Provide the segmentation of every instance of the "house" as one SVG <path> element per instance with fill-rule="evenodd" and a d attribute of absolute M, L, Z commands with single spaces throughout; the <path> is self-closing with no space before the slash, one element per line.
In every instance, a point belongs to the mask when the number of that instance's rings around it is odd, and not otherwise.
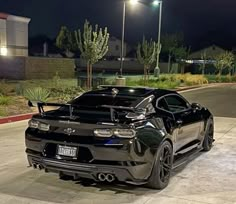
<path fill-rule="evenodd" d="M 17 16 L 4 13 L 0 13 L 0 55 L 6 56 L 28 56 L 28 25 L 31 19 L 24 17 Z"/>
<path fill-rule="evenodd" d="M 214 45 L 213 45 L 211 46 L 210 46 L 200 50 L 194 52 L 189 55 L 188 60 L 185 60 L 186 64 L 185 68 L 185 72 L 190 72 L 194 74 L 198 73 L 196 74 L 202 73 L 202 70 L 201 65 L 202 67 L 205 63 L 205 73 L 212 74 L 216 73 L 216 70 L 214 65 L 215 59 L 216 56 L 222 53 L 226 52 L 226 50 L 218 46 Z"/>
<path fill-rule="evenodd" d="M 121 53 L 121 40 L 113 36 L 109 38 L 108 45 L 109 48 L 108 51 L 106 55 L 106 57 L 120 57 Z M 125 42 L 124 43 L 124 57 L 126 57 L 128 53 L 129 53 L 131 49 L 129 45 Z"/>
<path fill-rule="evenodd" d="M 218 46 L 214 45 L 207 47 L 203 49 L 196 51 L 190 54 L 188 58 L 192 60 L 200 60 L 202 59 L 202 55 L 205 54 L 206 58 L 210 60 L 210 59 L 214 59 L 215 57 L 221 53 L 225 53 L 223 52 L 227 51 L 222 48 Z"/>

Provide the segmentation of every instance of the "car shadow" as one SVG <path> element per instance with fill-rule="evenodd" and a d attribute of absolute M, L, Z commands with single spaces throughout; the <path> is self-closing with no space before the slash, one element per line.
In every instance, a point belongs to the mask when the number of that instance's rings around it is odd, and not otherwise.
<path fill-rule="evenodd" d="M 73 202 L 75 198 L 81 200 L 90 198 L 95 203 L 103 198 L 109 198 L 111 202 L 113 201 L 117 203 L 128 202 L 134 202 L 141 199 L 142 197 L 151 196 L 155 194 L 155 196 L 163 191 L 155 190 L 151 189 L 144 186 L 137 186 L 129 184 L 117 183 L 97 183 L 93 181 L 89 180 L 69 180 L 71 179 L 63 180 L 59 179 L 56 174 L 46 174 L 42 171 L 32 170 L 34 169 L 29 169 L 22 172 L 20 172 L 4 182 L 0 183 L 0 194 L 6 194 L 11 196 L 15 196 L 28 199 L 32 199 L 41 201 L 63 203 L 68 203 Z M 176 179 L 176 177 L 181 177 L 181 172 L 197 158 L 205 153 L 200 152 L 195 155 L 184 164 L 175 169 L 172 174 L 171 179 Z M 171 180 L 169 185 L 171 185 Z"/>

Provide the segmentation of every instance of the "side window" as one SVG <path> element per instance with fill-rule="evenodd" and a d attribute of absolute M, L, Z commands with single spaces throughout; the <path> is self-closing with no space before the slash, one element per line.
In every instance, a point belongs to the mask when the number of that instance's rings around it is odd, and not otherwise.
<path fill-rule="evenodd" d="M 165 99 L 163 97 L 162 99 L 158 101 L 157 107 L 164 110 L 169 111 L 170 111 L 168 107 L 168 105 Z"/>
<path fill-rule="evenodd" d="M 180 97 L 176 95 L 172 95 L 170 96 L 166 96 L 165 99 L 168 105 L 168 107 L 171 112 L 175 112 L 182 111 L 189 108 L 188 104 L 185 100 Z"/>

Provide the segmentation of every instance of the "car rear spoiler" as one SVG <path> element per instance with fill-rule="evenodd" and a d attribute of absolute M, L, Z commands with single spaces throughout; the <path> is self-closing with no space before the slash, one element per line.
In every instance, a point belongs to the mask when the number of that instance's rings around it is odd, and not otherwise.
<path fill-rule="evenodd" d="M 49 103 L 37 101 L 28 101 L 28 106 L 31 107 L 38 107 L 38 110 L 41 115 L 43 115 L 45 113 L 44 108 L 45 106 L 58 107 L 67 107 L 69 108 L 70 116 L 71 120 L 73 117 L 73 107 L 75 107 L 70 104 L 66 104 L 54 103 Z"/>
<path fill-rule="evenodd" d="M 95 107 L 89 107 L 72 104 L 68 104 L 52 103 L 48 103 L 37 101 L 28 101 L 28 106 L 33 107 L 38 107 L 38 110 L 41 115 L 44 115 L 45 112 L 44 109 L 45 106 L 58 107 L 68 107 L 70 115 L 69 114 L 70 119 L 73 119 L 77 117 L 73 116 L 73 112 L 74 108 L 82 108 L 80 107 L 89 108 L 93 108 Z M 101 106 L 97 106 L 96 108 L 105 108 L 110 109 L 110 113 L 111 121 L 116 122 L 119 120 L 116 116 L 119 111 L 124 111 L 136 113 L 140 114 L 144 114 L 146 113 L 146 109 L 138 109 L 134 107 L 115 106 L 109 105 L 103 105 Z"/>

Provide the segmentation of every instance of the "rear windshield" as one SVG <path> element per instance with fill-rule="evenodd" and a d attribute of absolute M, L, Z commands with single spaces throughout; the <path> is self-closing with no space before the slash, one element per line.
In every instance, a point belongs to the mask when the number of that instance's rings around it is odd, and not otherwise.
<path fill-rule="evenodd" d="M 78 98 L 69 102 L 70 104 L 75 105 L 94 107 L 98 107 L 104 105 L 121 106 L 130 107 L 134 107 L 140 102 L 140 98 L 135 97 L 115 96 L 117 97 L 110 96 L 104 95 L 106 96 L 100 95 L 83 95 Z"/>

